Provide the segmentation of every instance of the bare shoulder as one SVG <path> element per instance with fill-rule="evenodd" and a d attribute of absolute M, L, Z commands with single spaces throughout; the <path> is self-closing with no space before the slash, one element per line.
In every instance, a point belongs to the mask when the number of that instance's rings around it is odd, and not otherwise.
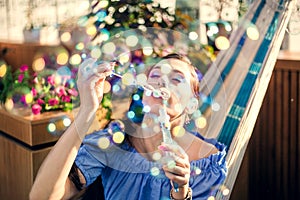
<path fill-rule="evenodd" d="M 190 159 L 190 161 L 195 160 L 199 160 L 199 159 L 208 157 L 213 154 L 215 154 L 219 151 L 214 145 L 203 140 L 197 137 L 192 134 L 187 133 L 184 137 L 177 141 L 180 146 L 184 148 Z"/>

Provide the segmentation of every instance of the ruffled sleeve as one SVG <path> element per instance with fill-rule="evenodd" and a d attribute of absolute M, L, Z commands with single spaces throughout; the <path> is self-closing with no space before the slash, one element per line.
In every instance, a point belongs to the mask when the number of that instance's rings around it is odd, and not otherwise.
<path fill-rule="evenodd" d="M 77 156 L 75 160 L 75 163 L 80 170 L 84 176 L 86 180 L 86 186 L 87 186 L 94 182 L 96 179 L 101 173 L 105 165 L 107 159 L 105 153 L 97 153 L 101 157 L 96 158 L 94 155 L 94 151 L 100 151 L 102 150 L 98 147 L 97 143 L 100 137 L 104 136 L 108 133 L 104 131 L 100 131 L 89 135 L 85 138 L 80 148 Z"/>
<path fill-rule="evenodd" d="M 220 143 L 215 140 L 211 140 L 203 139 L 206 141 L 214 145 L 219 151 L 218 153 L 210 155 L 209 157 L 194 161 L 191 162 L 191 172 L 190 185 L 193 190 L 193 199 L 206 199 L 210 196 L 214 196 L 222 184 L 226 177 L 227 173 L 227 167 L 225 157 L 226 159 L 226 146 Z"/>

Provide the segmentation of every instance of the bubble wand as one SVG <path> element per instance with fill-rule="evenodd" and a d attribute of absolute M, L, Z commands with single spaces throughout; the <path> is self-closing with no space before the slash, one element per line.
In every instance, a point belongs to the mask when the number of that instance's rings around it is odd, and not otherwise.
<path fill-rule="evenodd" d="M 166 110 L 167 100 L 170 96 L 170 92 L 167 89 L 161 88 L 162 92 L 163 90 L 165 95 L 160 96 L 163 98 L 163 107 L 159 109 L 159 114 L 158 121 L 160 122 L 160 126 L 162 131 L 163 138 L 163 142 L 166 144 L 175 144 L 175 143 L 172 138 L 170 130 L 171 126 L 170 120 L 170 116 L 168 115 Z M 179 187 L 178 184 L 171 181 L 172 186 L 173 185 L 175 193 L 179 191 Z M 169 152 L 166 152 L 167 156 L 169 155 L 170 156 L 173 154 Z"/>

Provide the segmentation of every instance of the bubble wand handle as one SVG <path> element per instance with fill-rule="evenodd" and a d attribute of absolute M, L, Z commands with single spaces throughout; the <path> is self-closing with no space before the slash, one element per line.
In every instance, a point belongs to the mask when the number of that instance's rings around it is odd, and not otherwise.
<path fill-rule="evenodd" d="M 160 114 L 159 119 L 160 125 L 162 132 L 163 138 L 163 142 L 166 144 L 174 144 L 174 142 L 172 138 L 170 130 L 170 126 L 169 117 L 166 111 L 166 100 L 164 100 L 163 109 L 162 107 L 159 111 Z M 174 191 L 177 192 L 179 192 L 179 188 L 178 184 L 172 181 L 171 180 L 171 184 L 174 188 Z M 166 152 L 167 155 L 171 153 Z"/>

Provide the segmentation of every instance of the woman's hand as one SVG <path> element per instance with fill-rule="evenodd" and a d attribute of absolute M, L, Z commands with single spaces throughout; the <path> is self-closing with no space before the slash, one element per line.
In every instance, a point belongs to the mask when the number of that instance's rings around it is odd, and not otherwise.
<path fill-rule="evenodd" d="M 77 84 L 80 96 L 81 109 L 83 109 L 88 112 L 95 112 L 98 108 L 99 105 L 102 100 L 103 96 L 104 83 L 106 76 L 110 75 L 112 72 L 112 67 L 110 63 L 106 62 L 97 65 L 95 60 L 90 58 L 86 60 L 85 60 L 79 67 Z"/>
<path fill-rule="evenodd" d="M 175 198 L 182 199 L 186 197 L 188 190 L 189 186 L 190 172 L 190 164 L 188 155 L 185 152 L 179 145 L 162 144 L 159 148 L 163 153 L 165 155 L 170 158 L 168 158 L 166 163 L 164 163 L 163 168 L 164 171 L 166 176 L 171 180 L 172 187 L 174 187 L 174 184 L 177 184 L 179 191 L 175 193 L 173 188 L 172 195 Z"/>

